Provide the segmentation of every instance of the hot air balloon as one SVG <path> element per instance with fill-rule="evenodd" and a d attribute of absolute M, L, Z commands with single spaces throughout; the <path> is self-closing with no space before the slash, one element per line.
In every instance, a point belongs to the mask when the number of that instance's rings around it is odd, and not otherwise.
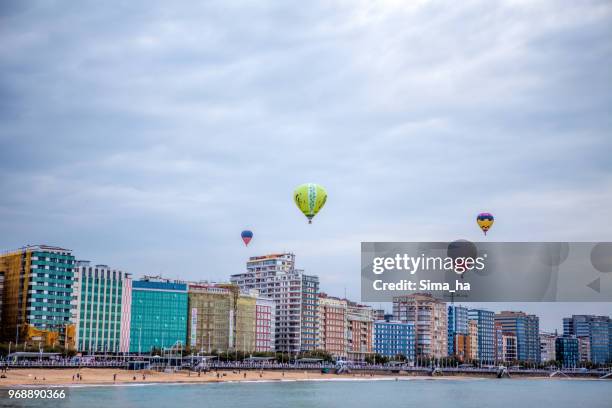
<path fill-rule="evenodd" d="M 479 214 L 478 213 L 476 220 L 478 225 L 484 233 L 486 235 L 488 231 L 494 223 L 494 219 L 493 215 L 489 213 L 484 212 Z"/>
<path fill-rule="evenodd" d="M 251 240 L 253 236 L 253 232 L 249 230 L 245 230 L 241 232 L 241 237 L 245 244 L 245 246 L 249 246 L 248 245 Z"/>
<path fill-rule="evenodd" d="M 321 209 L 325 205 L 327 197 L 326 190 L 320 185 L 313 183 L 307 183 L 301 185 L 296 188 L 293 195 L 295 203 L 302 212 L 309 220 L 309 224 L 312 223 L 312 219 Z"/>

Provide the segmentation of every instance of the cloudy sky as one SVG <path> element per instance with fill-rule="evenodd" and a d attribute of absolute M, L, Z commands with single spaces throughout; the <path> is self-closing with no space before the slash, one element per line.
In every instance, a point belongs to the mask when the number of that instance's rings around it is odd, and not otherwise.
<path fill-rule="evenodd" d="M 0 248 L 11 249 L 30 243 L 48 243 L 73 249 L 77 257 L 103 263 L 140 275 L 155 274 L 192 279 L 226 280 L 230 273 L 242 272 L 247 256 L 278 251 L 295 251 L 299 266 L 320 277 L 322 291 L 359 299 L 360 241 L 481 240 L 474 218 L 479 211 L 494 212 L 497 221 L 488 239 L 498 241 L 612 241 L 612 5 L 609 1 L 413 2 L 398 1 L 246 2 L 158 2 L 149 0 L 117 2 L 2 1 L 0 13 Z M 325 208 L 310 226 L 291 201 L 295 185 L 312 181 L 324 185 L 330 194 Z M 559 327 L 559 317 L 572 311 L 612 314 L 612 304 L 517 305 L 513 308 L 539 312 L 545 329 Z M 255 238 L 247 249 L 238 236 L 245 227 L 254 230 Z"/>

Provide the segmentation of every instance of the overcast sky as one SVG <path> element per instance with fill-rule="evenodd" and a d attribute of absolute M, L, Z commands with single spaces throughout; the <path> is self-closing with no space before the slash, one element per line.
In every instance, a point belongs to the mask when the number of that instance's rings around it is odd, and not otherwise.
<path fill-rule="evenodd" d="M 612 3 L 608 1 L 514 1 L 495 4 L 489 1 L 436 2 L 416 1 L 226 2 L 170 2 L 149 0 L 116 2 L 3 1 L 0 5 L 0 248 L 13 249 L 32 242 L 70 247 L 78 258 L 111 265 L 136 275 L 157 274 L 188 279 L 226 280 L 230 274 L 243 271 L 247 256 L 280 251 L 294 251 L 299 266 L 320 278 L 323 292 L 360 299 L 360 241 L 482 240 L 474 219 L 479 211 L 493 212 L 497 220 L 487 239 L 497 241 L 612 241 Z M 546 304 L 482 305 L 495 310 L 506 306 L 539 313 L 545 330 L 560 327 L 560 317 L 574 311 L 612 314 L 612 304 Z M 329 197 L 325 207 L 310 226 L 291 200 L 295 185 L 314 181 L 326 187 Z M 240 230 L 250 228 L 256 235 L 247 249 L 240 239 Z"/>

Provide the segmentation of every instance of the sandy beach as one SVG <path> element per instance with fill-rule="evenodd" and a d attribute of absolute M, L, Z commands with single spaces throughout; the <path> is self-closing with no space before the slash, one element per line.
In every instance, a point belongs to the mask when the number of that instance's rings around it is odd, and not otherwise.
<path fill-rule="evenodd" d="M 180 372 L 174 373 L 163 373 L 152 371 L 130 371 L 117 369 L 87 368 L 77 369 L 16 369 L 8 371 L 5 378 L 0 379 L 0 387 L 7 387 L 23 385 L 30 386 L 34 385 L 43 386 L 68 385 L 106 384 L 106 385 L 131 383 L 195 383 L 241 381 L 321 380 L 326 379 L 364 379 L 389 378 L 394 376 L 386 375 L 378 375 L 346 374 L 342 375 L 330 374 L 324 374 L 312 371 L 256 371 L 220 370 L 218 377 L 216 372 L 201 373 L 199 377 L 197 373 Z M 77 373 L 82 377 L 79 381 Z"/>
<path fill-rule="evenodd" d="M 5 374 L 7 378 L 0 378 L 0 387 L 31 386 L 62 386 L 132 384 L 155 383 L 195 383 L 255 381 L 305 381 L 328 380 L 370 380 L 385 379 L 390 380 L 397 379 L 402 380 L 415 379 L 438 380 L 484 379 L 492 379 L 492 376 L 465 375 L 437 376 L 427 376 L 407 374 L 364 374 L 360 373 L 344 374 L 324 374 L 317 371 L 306 371 L 290 370 L 284 371 L 222 370 L 199 374 L 184 371 L 173 373 L 166 373 L 147 370 L 130 371 L 110 368 L 76 368 L 74 369 L 16 369 L 10 370 Z M 598 378 L 575 377 L 567 378 L 563 377 L 533 376 L 514 376 L 515 379 L 538 380 L 579 380 L 592 381 Z"/>

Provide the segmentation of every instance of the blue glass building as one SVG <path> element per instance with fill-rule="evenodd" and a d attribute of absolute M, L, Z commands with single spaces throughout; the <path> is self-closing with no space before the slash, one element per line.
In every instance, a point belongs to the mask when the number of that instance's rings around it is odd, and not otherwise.
<path fill-rule="evenodd" d="M 503 332 L 511 333 L 517 337 L 517 360 L 525 362 L 540 362 L 539 318 L 534 315 L 530 315 L 523 312 L 507 311 L 503 311 L 495 315 L 495 323 L 499 323 Z"/>
<path fill-rule="evenodd" d="M 609 361 L 611 361 L 612 363 L 612 319 L 610 319 L 609 324 Z"/>
<path fill-rule="evenodd" d="M 468 335 L 468 308 L 460 306 L 450 305 L 448 308 L 448 355 L 452 356 L 457 354 L 457 350 L 455 350 L 455 339 L 458 334 Z"/>
<path fill-rule="evenodd" d="M 413 361 L 415 358 L 415 336 L 414 325 L 411 323 L 404 323 L 397 321 L 375 321 L 373 325 L 374 345 L 374 352 L 387 357 L 392 358 L 400 354 L 406 356 L 408 360 Z"/>
<path fill-rule="evenodd" d="M 556 359 L 561 362 L 563 367 L 575 367 L 578 365 L 580 357 L 579 354 L 579 342 L 577 338 L 573 336 L 568 336 L 564 335 L 563 337 L 558 337 L 555 342 Z"/>
<path fill-rule="evenodd" d="M 607 316 L 583 315 L 574 315 L 571 317 L 563 319 L 563 328 L 565 336 L 585 337 L 589 339 L 590 347 L 590 361 L 596 364 L 604 364 L 612 361 L 612 319 Z"/>
<path fill-rule="evenodd" d="M 491 364 L 495 363 L 495 314 L 491 311 L 480 309 L 470 309 L 468 312 L 468 316 L 469 320 L 473 320 L 477 322 L 478 336 L 478 358 L 480 362 Z M 538 341 L 538 348 L 539 346 L 539 339 Z"/>
<path fill-rule="evenodd" d="M 141 280 L 133 282 L 132 287 L 131 321 L 130 326 L 130 352 L 149 353 L 154 349 L 171 348 L 179 342 L 183 347 L 186 345 L 187 327 L 188 293 L 186 284 L 163 281 Z"/>

